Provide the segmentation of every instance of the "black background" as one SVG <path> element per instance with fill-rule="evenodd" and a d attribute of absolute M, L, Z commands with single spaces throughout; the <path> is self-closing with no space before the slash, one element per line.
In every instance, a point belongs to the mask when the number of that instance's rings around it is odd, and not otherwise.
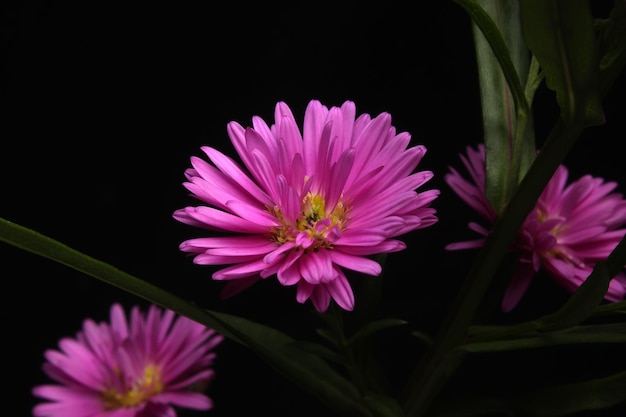
<path fill-rule="evenodd" d="M 415 329 L 434 334 L 471 262 L 473 253 L 445 253 L 444 244 L 471 236 L 464 227 L 473 215 L 442 182 L 448 164 L 458 165 L 457 153 L 481 140 L 480 104 L 469 17 L 452 1 L 421 3 L 385 2 L 368 7 L 359 2 L 244 2 L 110 3 L 43 1 L 9 2 L 3 22 L 3 113 L 0 170 L 0 216 L 35 230 L 206 307 L 243 315 L 306 338 L 315 338 L 311 328 L 318 324 L 309 304 L 296 304 L 293 288 L 283 288 L 268 279 L 227 302 L 218 299 L 221 284 L 209 280 L 213 268 L 196 266 L 177 249 L 180 242 L 200 232 L 173 220 L 173 210 L 195 204 L 181 184 L 191 155 L 201 155 L 200 146 L 208 144 L 234 156 L 225 127 L 231 119 L 247 126 L 255 114 L 272 123 L 275 102 L 287 101 L 300 123 L 307 102 L 315 97 L 330 107 L 353 99 L 359 113 L 390 112 L 397 130 L 411 132 L 414 144 L 425 144 L 429 151 L 419 168 L 436 173 L 427 187 L 443 190 L 435 204 L 441 220 L 435 226 L 407 235 L 408 251 L 390 255 L 383 294 L 386 315 L 407 319 Z M 12 415 L 29 415 L 33 403 L 30 387 L 48 381 L 40 369 L 45 348 L 54 348 L 59 338 L 76 334 L 85 316 L 107 321 L 111 302 L 146 305 L 142 299 L 50 261 L 2 244 L 2 344 Z M 251 410 L 274 415 L 333 415 L 322 403 L 290 384 L 246 349 L 226 340 L 217 350 L 217 377 L 209 392 L 216 404 L 211 416 L 235 416 Z M 606 125 L 586 130 L 566 161 L 574 177 L 587 173 L 619 181 L 625 179 L 621 148 L 626 130 L 623 97 L 626 88 L 623 75 L 605 101 Z M 567 296 L 548 280 L 536 280 L 517 312 L 503 319 L 512 321 L 555 310 Z M 505 356 L 500 367 L 481 360 L 467 364 L 466 378 L 495 382 L 501 390 L 510 386 L 500 379 L 517 371 L 516 384 L 534 378 L 524 366 Z M 590 374 L 597 369 L 584 349 L 568 353 L 566 362 L 560 350 L 530 356 L 543 372 L 567 379 L 575 362 Z M 421 347 L 394 333 L 383 341 L 384 360 L 400 375 L 413 365 L 406 358 Z M 553 94 L 543 88 L 538 92 L 536 115 L 537 140 L 542 141 L 557 117 Z M 201 416 L 200 412 L 180 411 L 181 416 Z M 599 2 L 593 5 L 604 11 L 610 2 Z"/>

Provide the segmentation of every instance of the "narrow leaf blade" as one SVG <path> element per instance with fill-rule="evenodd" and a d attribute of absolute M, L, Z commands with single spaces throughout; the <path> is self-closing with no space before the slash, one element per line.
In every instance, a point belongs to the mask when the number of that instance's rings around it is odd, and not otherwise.
<path fill-rule="evenodd" d="M 592 17 L 589 2 L 585 0 L 520 0 L 521 10 L 522 26 L 526 43 L 539 62 L 545 75 L 547 86 L 555 92 L 563 120 L 567 123 L 571 123 L 575 120 L 585 126 L 598 125 L 604 122 L 598 76 L 599 68 Z"/>

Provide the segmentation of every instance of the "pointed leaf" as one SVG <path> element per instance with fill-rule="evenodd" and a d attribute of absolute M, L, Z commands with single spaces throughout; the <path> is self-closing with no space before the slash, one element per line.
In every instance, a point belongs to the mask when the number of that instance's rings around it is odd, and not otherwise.
<path fill-rule="evenodd" d="M 518 417 L 511 408 L 511 405 L 505 399 L 485 396 L 470 395 L 465 395 L 450 401 L 445 401 L 435 407 L 432 413 L 432 417 L 485 417 L 489 416 L 498 417 Z"/>
<path fill-rule="evenodd" d="M 326 346 L 322 345 L 322 344 L 305 341 L 294 341 L 291 345 L 319 357 L 333 362 L 341 365 L 345 365 L 345 358 L 341 355 Z"/>
<path fill-rule="evenodd" d="M 364 397 L 364 400 L 369 406 L 376 414 L 376 416 L 383 417 L 402 417 L 405 415 L 404 411 L 399 403 L 394 399 L 390 397 L 381 395 L 369 394 Z"/>
<path fill-rule="evenodd" d="M 576 326 L 565 330 L 546 333 L 536 333 L 525 336 L 507 339 L 483 341 L 479 342 L 470 342 L 462 345 L 458 349 L 472 353 L 478 353 L 499 352 L 528 349 L 533 349 L 565 345 L 590 344 L 626 343 L 626 323 L 614 323 L 610 324 Z M 492 334 L 497 334 L 494 330 Z"/>
<path fill-rule="evenodd" d="M 562 308 L 554 314 L 546 316 L 540 320 L 540 326 L 541 330 L 551 330 L 563 328 L 576 324 L 587 318 L 597 311 L 598 306 L 603 299 L 608 289 L 609 284 L 611 280 L 617 273 L 623 269 L 626 264 L 626 237 L 625 235 L 616 247 L 615 247 L 604 262 L 598 262 L 590 275 L 577 290 Z"/>
<path fill-rule="evenodd" d="M 521 27 L 518 1 L 496 2 L 488 0 L 463 0 L 456 2 L 464 7 L 472 19 L 480 89 L 484 139 L 486 150 L 486 174 L 485 191 L 488 200 L 496 212 L 500 212 L 510 199 L 518 184 L 534 158 L 535 150 L 534 136 L 532 128 L 532 115 L 522 83 L 526 82 L 529 66 L 528 49 L 523 41 Z M 534 88 L 527 88 L 531 98 L 534 93 Z"/>
<path fill-rule="evenodd" d="M 561 309 L 555 313 L 543 317 L 540 320 L 539 330 L 544 331 L 549 331 L 561 329 L 577 324 L 586 319 L 592 314 L 603 299 L 608 289 L 609 282 L 611 278 L 608 273 L 605 263 L 599 262 L 595 267 L 592 273 L 575 292 Z"/>
<path fill-rule="evenodd" d="M 336 347 L 338 347 L 338 344 L 336 339 L 335 338 L 333 333 L 326 329 L 317 329 L 316 332 L 319 335 L 327 341 Z"/>
<path fill-rule="evenodd" d="M 583 411 L 609 409 L 626 401 L 626 372 L 620 372 L 606 377 L 580 382 L 542 388 L 509 396 L 500 397 L 477 395 L 461 395 L 451 401 L 442 402 L 430 415 L 434 417 L 473 417 L 495 416 L 524 417 L 559 417 L 569 415 L 583 416 Z"/>
<path fill-rule="evenodd" d="M 509 47 L 515 48 L 516 51 L 514 59 L 520 67 L 526 70 L 527 66 L 521 59 L 519 47 L 516 43 L 520 40 L 514 32 L 518 29 L 504 28 L 511 30 L 508 34 L 515 39 L 510 38 L 508 47 L 496 23 L 483 7 L 487 3 L 474 0 L 455 0 L 456 3 L 462 6 L 472 19 L 473 23 L 479 28 L 484 38 L 489 44 L 494 56 L 497 60 L 512 94 L 514 100 L 515 106 L 527 111 L 529 106 L 525 98 L 524 91 L 516 66 L 509 51 Z M 514 18 L 515 11 L 509 7 L 516 7 L 508 5 L 506 13 L 509 15 L 505 20 L 509 21 Z"/>
<path fill-rule="evenodd" d="M 608 19 L 599 22 L 596 26 L 599 33 L 600 69 L 600 87 L 602 95 L 604 96 L 621 73 L 626 65 L 626 2 L 617 0 L 613 2 L 613 6 Z"/>
<path fill-rule="evenodd" d="M 396 327 L 408 324 L 405 320 L 397 319 L 381 319 L 367 324 L 352 336 L 349 338 L 348 345 L 356 344 L 365 339 L 371 336 L 375 333 L 382 330 L 387 329 L 391 327 Z"/>
<path fill-rule="evenodd" d="M 596 125 L 604 122 L 598 78 L 599 65 L 593 28 L 593 22 L 589 2 L 585 0 L 520 0 L 522 25 L 526 43 L 539 62 L 544 73 L 548 87 L 555 91 L 563 120 L 567 123 L 576 122 L 585 126 Z"/>
<path fill-rule="evenodd" d="M 353 384 L 335 371 L 322 359 L 291 345 L 293 338 L 267 326 L 239 317 L 202 309 L 144 281 L 103 262 L 81 253 L 57 241 L 32 230 L 0 218 L 0 240 L 22 249 L 67 266 L 122 289 L 163 307 L 170 309 L 214 329 L 226 337 L 249 348 L 290 380 L 296 383 L 342 415 L 372 417 L 377 416 L 364 405 L 361 395 Z"/>
<path fill-rule="evenodd" d="M 410 333 L 414 338 L 420 341 L 425 345 L 429 347 L 433 345 L 434 341 L 432 336 L 424 332 L 418 331 L 414 331 Z"/>
<path fill-rule="evenodd" d="M 531 392 L 518 395 L 512 398 L 511 402 L 515 404 L 517 409 L 521 411 L 520 415 L 532 417 L 559 417 L 591 410 L 600 410 L 615 406 L 626 401 L 626 372 L 619 372 L 607 377 L 539 389 Z"/>
<path fill-rule="evenodd" d="M 619 314 L 621 315 L 626 314 L 626 301 L 620 301 L 622 302 L 617 302 L 604 304 L 598 307 L 594 313 L 592 317 L 601 317 L 609 315 L 614 315 Z"/>

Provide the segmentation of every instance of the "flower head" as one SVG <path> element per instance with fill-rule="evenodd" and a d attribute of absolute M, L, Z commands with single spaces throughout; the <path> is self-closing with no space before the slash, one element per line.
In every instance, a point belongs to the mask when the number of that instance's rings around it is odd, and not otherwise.
<path fill-rule="evenodd" d="M 212 367 L 215 355 L 212 349 L 224 339 L 213 330 L 169 310 L 163 311 L 152 304 L 145 317 L 136 305 L 132 310 L 128 321 L 120 304 L 113 304 L 110 311 L 110 323 L 97 323 L 90 319 L 84 321 L 82 331 L 78 332 L 75 338 L 62 338 L 59 343 L 59 350 L 49 350 L 45 352 L 46 360 L 42 370 L 58 384 L 35 386 L 33 394 L 48 401 L 35 406 L 32 414 L 37 417 L 176 417 L 174 406 L 200 410 L 212 409 L 212 400 L 198 390 L 213 380 L 214 374 Z"/>
<path fill-rule="evenodd" d="M 206 265 L 230 265 L 212 274 L 214 280 L 228 280 L 223 296 L 235 294 L 260 279 L 275 275 L 282 285 L 297 287 L 297 301 L 302 303 L 310 299 L 317 311 L 324 312 L 333 298 L 342 309 L 353 310 L 354 296 L 343 268 L 375 276 L 381 274 L 381 267 L 370 255 L 400 251 L 406 244 L 395 238 L 413 230 L 424 228 L 436 222 L 435 210 L 428 205 L 439 195 L 439 190 L 414 191 L 432 178 L 430 171 L 414 172 L 426 151 L 424 146 L 407 147 L 411 138 L 409 132 L 396 133 L 389 114 L 383 113 L 373 119 L 368 113 L 355 117 L 355 103 L 347 101 L 340 107 L 327 108 L 314 99 L 307 105 L 302 133 L 289 107 L 281 101 L 275 106 L 275 123 L 269 127 L 260 117 L 252 117 L 252 127 L 245 128 L 233 121 L 227 125 L 228 134 L 244 166 L 213 148 L 206 146 L 201 148 L 213 164 L 196 157 L 191 158 L 192 168 L 187 170 L 185 187 L 205 205 L 177 210 L 173 218 L 190 225 L 217 231 L 222 235 L 187 240 L 179 246 L 182 251 L 194 254 L 194 263 Z"/>
<path fill-rule="evenodd" d="M 597 262 L 605 260 L 626 233 L 626 202 L 619 193 L 613 192 L 618 184 L 587 175 L 568 185 L 568 171 L 562 164 L 557 169 L 538 199 L 536 204 L 523 223 L 510 249 L 518 259 L 517 268 L 506 290 L 502 303 L 502 310 L 509 311 L 515 307 L 527 289 L 534 275 L 543 267 L 553 279 L 570 292 L 574 292 L 589 276 Z M 491 226 L 497 218 L 497 213 L 488 203 L 485 192 L 485 146 L 481 144 L 476 148 L 467 147 L 467 154 L 460 156 L 464 166 L 468 170 L 471 180 L 467 180 L 453 167 L 444 179 L 458 196 L 480 214 Z M 626 293 L 626 275 L 622 272 L 612 279 L 605 297 L 609 301 L 621 301 Z M 484 236 L 475 240 L 450 244 L 445 248 L 452 250 L 481 247 L 489 233 L 489 229 L 472 222 L 468 228 Z"/>

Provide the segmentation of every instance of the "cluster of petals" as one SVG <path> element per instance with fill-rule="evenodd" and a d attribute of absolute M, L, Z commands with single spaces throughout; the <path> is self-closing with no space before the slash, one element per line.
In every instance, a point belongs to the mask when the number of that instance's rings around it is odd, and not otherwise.
<path fill-rule="evenodd" d="M 568 170 L 560 164 L 522 225 L 510 249 L 517 256 L 517 267 L 505 292 L 502 302 L 502 310 L 511 311 L 523 296 L 536 273 L 542 268 L 557 282 L 568 291 L 573 292 L 586 280 L 597 263 L 606 259 L 626 233 L 626 202 L 621 194 L 615 191 L 617 183 L 588 175 L 568 184 Z M 498 215 L 488 202 L 485 192 L 485 148 L 482 143 L 475 148 L 468 146 L 465 153 L 459 156 L 469 175 L 469 180 L 464 178 L 457 170 L 451 167 L 444 180 L 459 197 L 485 219 L 492 226 Z M 475 240 L 452 243 L 447 246 L 447 250 L 455 250 L 482 247 L 490 229 L 472 221 L 468 227 L 483 236 Z M 626 275 L 621 271 L 611 281 L 604 299 L 610 301 L 621 301 L 626 293 Z"/>
<path fill-rule="evenodd" d="M 212 400 L 202 392 L 214 378 L 213 364 L 215 357 L 214 347 L 224 338 L 211 329 L 169 310 L 162 310 L 152 304 L 146 315 L 135 305 L 127 319 L 121 304 L 115 303 L 110 308 L 110 322 L 97 323 L 91 319 L 84 320 L 82 330 L 77 333 L 75 338 L 66 337 L 59 341 L 58 350 L 46 350 L 43 371 L 56 383 L 36 386 L 33 390 L 34 396 L 47 400 L 34 406 L 33 417 L 176 417 L 175 407 L 209 411 L 213 406 Z"/>
<path fill-rule="evenodd" d="M 189 225 L 217 232 L 215 235 L 190 239 L 180 245 L 181 250 L 192 255 L 197 265 L 227 265 L 213 274 L 214 280 L 227 280 L 222 296 L 233 295 L 262 279 L 275 275 L 282 286 L 296 286 L 296 298 L 301 304 L 310 299 L 317 311 L 326 311 L 332 298 L 344 310 L 354 309 L 354 295 L 344 269 L 375 276 L 381 274 L 381 266 L 370 256 L 403 250 L 407 246 L 396 237 L 432 225 L 438 220 L 430 204 L 439 194 L 439 190 L 415 191 L 432 178 L 431 171 L 415 171 L 427 149 L 423 146 L 408 147 L 411 137 L 407 132 L 397 133 L 387 112 L 373 118 L 368 114 L 356 115 L 355 105 L 351 100 L 330 109 L 313 99 L 307 106 L 301 132 L 290 108 L 281 101 L 275 106 L 274 123 L 270 126 L 258 116 L 252 117 L 252 127 L 245 127 L 234 121 L 227 125 L 228 135 L 243 165 L 209 145 L 201 148 L 211 162 L 192 156 L 184 185 L 203 205 L 175 210 L 174 218 Z"/>

